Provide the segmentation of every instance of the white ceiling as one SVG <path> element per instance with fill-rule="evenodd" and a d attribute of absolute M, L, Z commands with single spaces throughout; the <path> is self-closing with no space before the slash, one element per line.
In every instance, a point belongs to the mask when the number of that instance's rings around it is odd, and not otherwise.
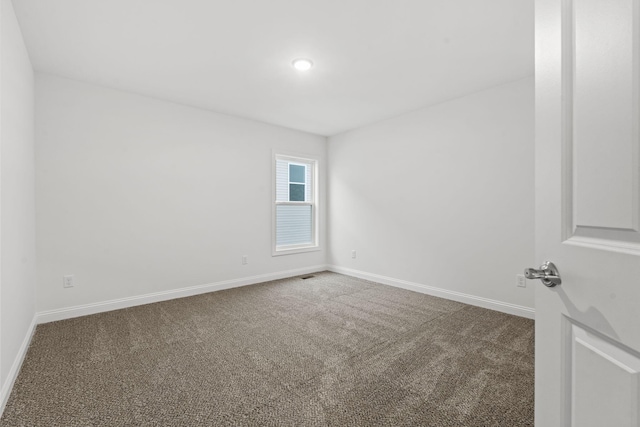
<path fill-rule="evenodd" d="M 533 0 L 224 0 L 13 0 L 31 58 L 36 70 L 194 106 L 324 135 L 331 135 L 409 111 L 531 75 L 534 67 Z M 297 57 L 310 57 L 316 66 L 304 75 L 292 68 L 291 61 Z"/>

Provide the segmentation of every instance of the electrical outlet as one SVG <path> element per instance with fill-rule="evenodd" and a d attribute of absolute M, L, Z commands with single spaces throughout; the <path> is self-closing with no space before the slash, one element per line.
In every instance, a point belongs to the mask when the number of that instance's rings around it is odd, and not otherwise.
<path fill-rule="evenodd" d="M 517 287 L 521 287 L 525 288 L 526 286 L 526 280 L 524 275 L 522 274 L 517 274 L 516 277 L 516 283 Z"/>
<path fill-rule="evenodd" d="M 356 250 L 352 250 L 351 253 L 351 258 L 355 259 L 356 257 Z"/>
<path fill-rule="evenodd" d="M 66 288 L 74 287 L 74 275 L 67 275 L 63 276 L 63 287 Z"/>
<path fill-rule="evenodd" d="M 247 255 L 243 255 L 242 258 L 242 265 L 247 265 L 248 263 L 248 257 Z"/>

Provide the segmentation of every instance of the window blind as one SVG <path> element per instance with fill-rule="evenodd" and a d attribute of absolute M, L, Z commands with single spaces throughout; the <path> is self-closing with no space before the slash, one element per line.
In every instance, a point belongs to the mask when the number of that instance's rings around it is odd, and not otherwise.
<path fill-rule="evenodd" d="M 276 208 L 276 246 L 290 245 L 309 244 L 313 243 L 312 236 L 312 206 L 308 205 L 278 205 Z"/>

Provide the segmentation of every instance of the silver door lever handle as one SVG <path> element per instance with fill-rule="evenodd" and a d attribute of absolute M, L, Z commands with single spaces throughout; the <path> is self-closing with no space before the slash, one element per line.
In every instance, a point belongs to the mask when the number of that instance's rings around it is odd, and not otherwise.
<path fill-rule="evenodd" d="M 553 287 L 561 284 L 561 279 L 558 270 L 554 264 L 550 261 L 546 261 L 543 265 L 541 265 L 539 270 L 528 268 L 524 270 L 525 276 L 528 279 L 540 279 L 545 286 L 549 287 Z"/>

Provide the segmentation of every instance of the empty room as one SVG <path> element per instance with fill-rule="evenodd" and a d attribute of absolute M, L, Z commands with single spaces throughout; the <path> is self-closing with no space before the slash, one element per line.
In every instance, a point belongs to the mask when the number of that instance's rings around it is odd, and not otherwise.
<path fill-rule="evenodd" d="M 9 426 L 630 426 L 640 426 L 640 194 L 640 2 L 636 0 L 359 0 L 329 1 L 109 0 L 0 0 L 0 427 Z"/>

